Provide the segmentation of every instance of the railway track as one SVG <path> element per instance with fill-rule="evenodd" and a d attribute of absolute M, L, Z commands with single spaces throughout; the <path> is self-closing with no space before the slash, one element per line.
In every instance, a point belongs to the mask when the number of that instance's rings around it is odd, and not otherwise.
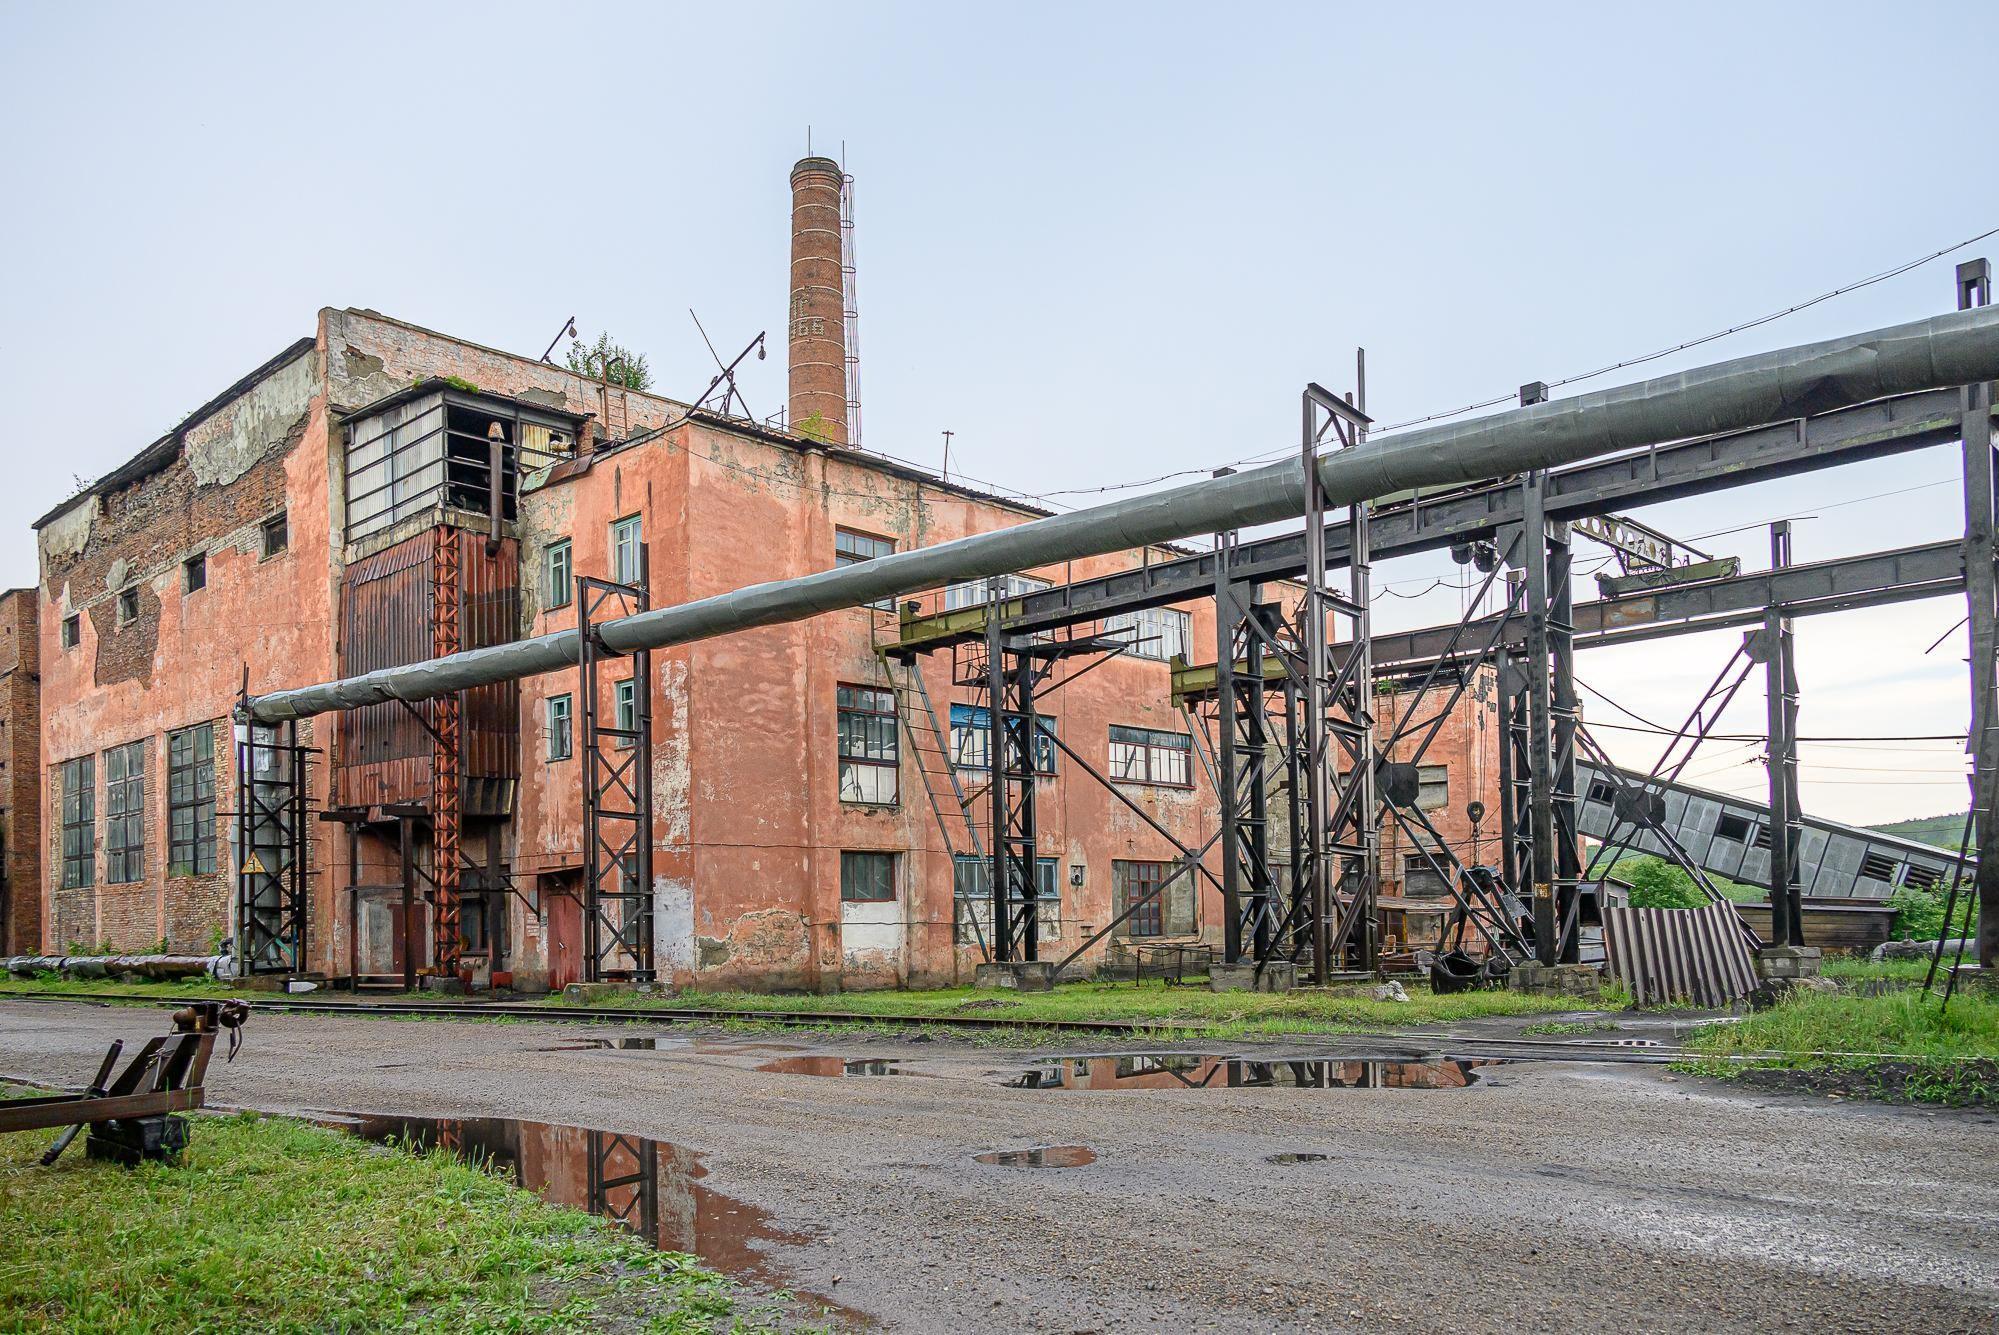
<path fill-rule="evenodd" d="M 614 1024 L 633 1023 L 681 1024 L 738 1021 L 801 1028 L 852 1025 L 882 1028 L 1015 1032 L 1033 1031 L 1102 1036 L 1127 1035 L 1155 1046 L 1174 1041 L 1175 1031 L 1184 1031 L 1187 1044 L 1230 1045 L 1244 1041 L 1267 1043 L 1277 1036 L 1222 1040 L 1205 1035 L 1208 1026 L 1122 1020 L 1031 1020 L 992 1015 L 910 1016 L 831 1011 L 804 1012 L 704 1007 L 552 1006 L 530 1003 L 411 1000 L 351 1001 L 274 995 L 249 1001 L 253 1011 L 467 1020 L 505 1018 L 550 1022 Z M 1416 1051 L 1435 1051 L 1447 1044 L 1453 1053 L 1491 1050 L 1528 1059 L 1657 1063 L 1673 1060 L 1681 1051 L 1677 1045 L 1595 1039 L 1555 1040 L 1498 1037 L 1437 1030 L 1416 1031 L 1353 1031 L 1289 1036 L 1301 1042 L 1338 1043 L 1369 1041 Z M 0 989 L 0 1000 L 135 1004 L 176 1007 L 190 999 L 119 993 L 52 995 Z"/>

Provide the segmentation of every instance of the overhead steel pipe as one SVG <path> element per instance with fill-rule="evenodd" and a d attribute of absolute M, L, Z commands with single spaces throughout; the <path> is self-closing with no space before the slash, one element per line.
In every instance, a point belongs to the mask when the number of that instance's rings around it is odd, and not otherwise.
<path fill-rule="evenodd" d="M 1393 434 L 1321 457 L 1317 465 L 1332 507 L 1422 487 L 1473 482 L 1575 462 L 1589 457 L 1823 413 L 1890 396 L 1999 379 L 1999 307 L 1986 307 L 1719 363 L 1655 379 L 1458 423 Z M 1213 532 L 1300 517 L 1306 510 L 1302 460 L 1294 460 L 796 578 L 773 581 L 604 623 L 597 629 L 606 648 L 619 653 L 677 645 L 877 602 L 927 589 Z M 565 631 L 252 698 L 246 705 L 251 720 L 271 723 L 396 700 L 415 701 L 568 667 L 577 661 L 578 633 Z"/>

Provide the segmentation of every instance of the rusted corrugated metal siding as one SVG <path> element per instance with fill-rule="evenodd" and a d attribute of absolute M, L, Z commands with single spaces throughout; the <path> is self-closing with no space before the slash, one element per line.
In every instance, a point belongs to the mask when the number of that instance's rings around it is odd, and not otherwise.
<path fill-rule="evenodd" d="M 346 570 L 341 593 L 341 671 L 361 672 L 428 659 L 435 653 L 435 534 L 428 530 L 353 563 Z M 433 739 L 425 723 L 435 726 L 435 702 L 416 704 L 422 722 L 400 703 L 387 703 L 341 713 L 334 799 L 342 806 L 425 801 L 430 797 Z M 519 589 L 516 542 L 504 538 L 489 556 L 484 534 L 453 530 L 459 546 L 460 624 L 464 648 L 482 647 L 518 636 Z M 462 773 L 483 795 L 467 807 L 474 814 L 496 814 L 518 773 L 518 683 L 506 682 L 465 693 Z"/>
<path fill-rule="evenodd" d="M 1713 904 L 1697 909 L 1643 909 L 1607 905 L 1603 911 L 1606 958 L 1611 975 L 1623 983 L 1639 1005 L 1675 1002 L 1718 1008 L 1749 994 L 1756 985 L 1749 949 L 1732 905 Z"/>

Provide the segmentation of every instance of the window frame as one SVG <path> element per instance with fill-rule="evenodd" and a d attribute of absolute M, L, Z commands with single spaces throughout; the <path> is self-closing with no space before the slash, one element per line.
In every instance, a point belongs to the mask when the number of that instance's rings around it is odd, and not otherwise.
<path fill-rule="evenodd" d="M 555 610 L 573 605 L 575 592 L 573 546 L 571 538 L 563 538 L 548 543 L 544 548 L 543 571 L 548 588 L 543 610 Z M 559 560 L 561 571 L 559 578 L 556 569 Z"/>
<path fill-rule="evenodd" d="M 1448 808 L 1450 801 L 1450 768 L 1448 764 L 1417 764 L 1418 787 L 1415 803 L 1418 810 L 1437 811 Z"/>
<path fill-rule="evenodd" d="M 975 919 L 969 906 L 990 905 L 992 857 L 961 853 L 953 855 L 954 945 L 977 945 L 981 935 L 970 926 L 975 920 L 988 927 L 989 919 Z M 1036 857 L 1036 901 L 1044 924 L 1060 922 L 1062 877 L 1060 859 L 1055 857 Z M 1055 938 L 1060 932 L 1046 932 L 1046 937 Z M 1051 906 L 1053 911 L 1040 912 Z"/>
<path fill-rule="evenodd" d="M 572 759 L 574 754 L 574 701 L 571 692 L 547 696 L 544 701 L 545 762 L 556 763 Z"/>
<path fill-rule="evenodd" d="M 260 522 L 261 561 L 273 559 L 289 551 L 289 521 L 288 510 L 282 509 L 269 516 Z"/>
<path fill-rule="evenodd" d="M 860 683 L 836 683 L 836 725 L 837 789 L 841 803 L 854 806 L 891 807 L 900 806 L 900 722 L 893 688 Z M 869 786 L 858 782 L 863 771 L 886 772 L 887 796 L 849 795 L 849 773 L 855 778 L 854 793 L 863 794 Z M 850 749 L 850 719 L 861 736 L 862 749 Z"/>
<path fill-rule="evenodd" d="M 643 575 L 644 536 L 642 513 L 633 513 L 611 521 L 608 528 L 608 565 L 610 582 L 629 585 L 637 583 Z M 628 570 L 621 553 L 623 539 L 628 532 L 631 538 L 631 564 Z"/>
<path fill-rule="evenodd" d="M 214 723 L 203 722 L 170 732 L 167 737 L 167 876 L 210 875 L 216 873 Z M 201 738 L 206 754 L 195 743 Z M 182 832 L 184 812 L 186 832 Z"/>
<path fill-rule="evenodd" d="M 116 623 L 121 627 L 135 623 L 139 619 L 140 605 L 138 585 L 131 585 L 119 590 L 116 599 Z"/>
<path fill-rule="evenodd" d="M 615 681 L 613 685 L 613 728 L 636 734 L 639 726 L 637 702 L 637 680 L 635 676 Z M 637 736 L 616 738 L 616 749 L 631 749 L 637 745 Z"/>
<path fill-rule="evenodd" d="M 1123 914 L 1133 901 L 1154 887 L 1171 881 L 1180 864 L 1176 862 L 1146 859 L 1112 859 L 1112 904 L 1114 913 Z M 1189 897 L 1188 906 L 1191 920 L 1182 926 L 1171 922 L 1167 891 L 1162 890 L 1148 905 L 1124 918 L 1116 933 L 1128 939 L 1171 938 L 1199 934 L 1198 892 Z M 1155 930 L 1138 930 L 1147 926 Z"/>
<path fill-rule="evenodd" d="M 203 591 L 208 587 L 207 570 L 207 553 L 198 551 L 182 560 L 182 595 L 186 596 Z"/>
<path fill-rule="evenodd" d="M 95 883 L 95 754 L 87 754 L 59 763 L 60 806 L 59 823 L 61 832 L 59 889 L 91 888 Z"/>
<path fill-rule="evenodd" d="M 984 772 L 990 769 L 989 743 L 989 714 L 985 706 L 953 701 L 948 707 L 946 721 L 947 759 L 954 769 Z M 1056 777 L 1059 762 L 1058 749 L 1050 737 L 1036 730 L 1036 778 L 1049 779 Z M 1057 731 L 1058 719 L 1054 716 L 1037 713 L 1037 720 L 1051 733 Z M 961 727 L 967 731 L 966 744 L 961 744 L 958 738 Z M 966 758 L 975 751 L 980 759 Z"/>
<path fill-rule="evenodd" d="M 899 854 L 891 851 L 875 850 L 842 850 L 840 857 L 840 899 L 842 903 L 896 903 L 900 898 Z M 885 894 L 865 893 L 850 893 L 855 890 L 875 890 L 874 875 L 870 874 L 867 885 L 860 885 L 850 871 L 864 865 L 885 870 Z"/>
<path fill-rule="evenodd" d="M 834 531 L 834 568 L 839 569 L 862 564 L 895 554 L 898 545 L 894 539 L 862 530 L 836 525 Z M 863 555 L 857 552 L 842 551 L 841 546 L 843 539 L 865 544 L 877 545 L 885 549 Z M 873 611 L 894 612 L 897 608 L 892 597 L 867 604 Z"/>
<path fill-rule="evenodd" d="M 130 885 L 145 880 L 145 851 L 146 779 L 148 739 L 141 739 L 104 750 L 105 828 L 105 885 Z"/>
<path fill-rule="evenodd" d="M 1110 724 L 1107 742 L 1106 773 L 1113 782 L 1191 790 L 1195 785 L 1191 734 L 1128 725 Z M 1180 778 L 1162 777 L 1162 757 L 1179 757 Z M 1131 748 L 1125 765 L 1120 764 L 1120 747 Z M 1120 732 L 1134 735 L 1120 738 Z"/>
<path fill-rule="evenodd" d="M 62 651 L 66 652 L 80 646 L 81 638 L 81 614 L 73 612 L 61 619 L 59 631 L 59 644 Z"/>
<path fill-rule="evenodd" d="M 1153 661 L 1170 662 L 1176 655 L 1184 660 L 1190 658 L 1193 639 L 1191 614 L 1181 609 L 1162 607 L 1142 609 L 1101 618 L 1098 632 L 1107 638 L 1121 638 L 1121 632 L 1130 632 L 1124 639 L 1128 646 L 1123 652 L 1123 656 Z M 1165 631 L 1168 625 L 1177 626 L 1177 646 L 1174 642 L 1175 635 Z"/>

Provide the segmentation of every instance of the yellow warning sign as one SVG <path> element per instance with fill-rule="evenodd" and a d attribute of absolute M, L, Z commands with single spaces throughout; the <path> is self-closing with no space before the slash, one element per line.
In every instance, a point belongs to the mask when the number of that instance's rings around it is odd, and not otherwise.
<path fill-rule="evenodd" d="M 242 873 L 247 874 L 268 874 L 268 870 L 255 852 L 251 852 L 242 865 Z"/>

